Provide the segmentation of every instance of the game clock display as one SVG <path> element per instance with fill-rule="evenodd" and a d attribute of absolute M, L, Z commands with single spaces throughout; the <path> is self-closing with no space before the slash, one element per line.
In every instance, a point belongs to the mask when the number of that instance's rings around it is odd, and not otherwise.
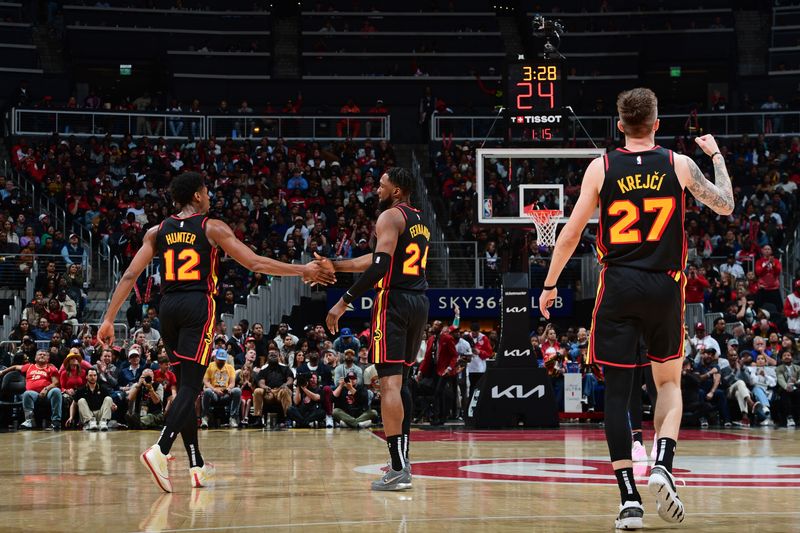
<path fill-rule="evenodd" d="M 556 62 L 543 61 L 539 62 L 509 63 L 507 71 L 507 91 L 506 120 L 509 142 L 535 142 L 557 141 L 563 139 L 563 128 L 562 93 L 563 85 L 561 65 Z"/>

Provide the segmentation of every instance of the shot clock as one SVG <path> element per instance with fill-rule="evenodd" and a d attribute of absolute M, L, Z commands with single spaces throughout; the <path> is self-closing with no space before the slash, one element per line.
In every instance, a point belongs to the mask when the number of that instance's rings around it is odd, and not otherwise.
<path fill-rule="evenodd" d="M 506 93 L 508 97 L 506 108 L 506 122 L 509 142 L 522 142 L 533 143 L 563 140 L 563 114 L 562 93 L 563 89 L 562 68 L 560 62 L 544 61 L 508 63 Z"/>

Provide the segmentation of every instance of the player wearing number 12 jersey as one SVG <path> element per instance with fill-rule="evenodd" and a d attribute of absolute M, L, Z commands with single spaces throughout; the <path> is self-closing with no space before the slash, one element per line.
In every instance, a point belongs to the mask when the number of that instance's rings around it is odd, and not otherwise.
<path fill-rule="evenodd" d="M 203 377 L 211 355 L 216 314 L 213 296 L 217 293 L 217 276 L 219 248 L 250 270 L 279 276 L 303 276 L 305 280 L 326 284 L 335 281 L 332 269 L 316 262 L 305 265 L 287 264 L 258 256 L 236 238 L 226 223 L 207 217 L 210 204 L 208 192 L 201 174 L 189 172 L 174 178 L 171 184 L 171 196 L 180 211 L 147 231 L 142 244 L 115 290 L 98 334 L 100 342 L 111 344 L 114 340 L 114 320 L 137 279 L 155 256 L 159 254 L 163 296 L 160 303 L 161 333 L 178 381 L 178 392 L 171 406 L 158 442 L 143 453 L 140 458 L 157 486 L 165 492 L 173 492 L 166 457 L 179 433 L 189 456 L 190 478 L 194 488 L 209 486 L 213 483 L 213 467 L 204 461 L 199 451 L 194 403 L 203 386 Z M 140 382 L 133 387 L 145 386 Z"/>
<path fill-rule="evenodd" d="M 602 268 L 590 339 L 590 356 L 603 367 L 605 379 L 605 430 L 612 463 L 620 491 L 621 503 L 615 525 L 618 529 L 642 529 L 644 509 L 633 476 L 631 456 L 631 430 L 628 420 L 628 402 L 634 386 L 634 370 L 638 363 L 637 343 L 642 336 L 646 345 L 658 396 L 654 420 L 657 436 L 657 459 L 647 486 L 656 499 L 659 516 L 669 522 L 682 522 L 685 516 L 683 503 L 678 497 L 672 473 L 672 465 L 682 413 L 680 383 L 682 360 L 684 275 L 686 248 L 683 227 L 684 191 L 687 187 L 697 200 L 721 215 L 731 214 L 734 206 L 731 184 L 724 161 L 712 136 L 708 135 L 695 139 L 698 146 L 712 159 L 716 183 L 708 181 L 692 159 L 655 145 L 655 133 L 659 126 L 656 96 L 650 89 L 638 88 L 620 94 L 617 101 L 619 116 L 618 129 L 625 134 L 625 147 L 594 160 L 586 170 L 579 198 L 569 219 L 558 238 L 540 301 L 542 312 L 547 317 L 557 294 L 556 283 L 565 263 L 573 253 L 588 219 L 596 208 L 600 209 L 597 246 Z"/>
<path fill-rule="evenodd" d="M 410 426 L 413 404 L 407 385 L 410 371 L 420 347 L 429 309 L 425 271 L 427 262 L 430 233 L 418 210 L 408 205 L 413 189 L 413 179 L 407 171 L 397 167 L 391 169 L 381 177 L 378 191 L 381 213 L 376 224 L 376 242 L 374 252 L 357 259 L 333 262 L 335 271 L 365 272 L 329 312 L 326 321 L 330 331 L 338 331 L 338 321 L 347 309 L 347 305 L 373 287 L 376 291 L 372 321 L 371 357 L 380 378 L 382 415 L 391 461 L 390 467 L 381 479 L 372 483 L 372 489 L 385 491 L 411 489 L 411 473 L 408 457 Z"/>

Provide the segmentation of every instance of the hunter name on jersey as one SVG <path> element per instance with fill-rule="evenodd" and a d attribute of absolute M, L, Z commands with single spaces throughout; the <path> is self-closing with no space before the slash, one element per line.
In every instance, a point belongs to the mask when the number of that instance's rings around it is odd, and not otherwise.
<path fill-rule="evenodd" d="M 626 176 L 617 180 L 617 184 L 621 193 L 625 194 L 632 190 L 637 190 L 646 189 L 660 191 L 667 173 L 655 171 L 654 172 L 645 174 L 639 173 Z"/>
<path fill-rule="evenodd" d="M 167 245 L 172 245 L 177 243 L 181 243 L 190 245 L 194 245 L 197 235 L 190 232 L 181 231 L 179 232 L 174 232 L 166 234 L 165 238 Z"/>

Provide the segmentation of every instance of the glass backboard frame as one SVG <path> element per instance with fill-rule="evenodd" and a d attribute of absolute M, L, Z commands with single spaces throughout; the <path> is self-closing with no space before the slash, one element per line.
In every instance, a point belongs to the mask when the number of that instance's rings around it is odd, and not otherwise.
<path fill-rule="evenodd" d="M 606 154 L 606 150 L 602 148 L 478 148 L 476 152 L 476 185 L 478 197 L 478 223 L 490 225 L 509 225 L 532 226 L 532 222 L 524 213 L 524 194 L 520 194 L 518 216 L 484 217 L 484 159 L 489 158 L 563 158 L 584 159 L 600 157 Z M 560 189 L 559 200 L 559 208 L 563 213 L 564 205 L 563 184 L 520 184 L 520 191 L 526 189 Z M 589 224 L 595 224 L 599 221 L 595 216 L 589 220 Z M 559 223 L 565 223 L 567 218 L 561 216 Z"/>

